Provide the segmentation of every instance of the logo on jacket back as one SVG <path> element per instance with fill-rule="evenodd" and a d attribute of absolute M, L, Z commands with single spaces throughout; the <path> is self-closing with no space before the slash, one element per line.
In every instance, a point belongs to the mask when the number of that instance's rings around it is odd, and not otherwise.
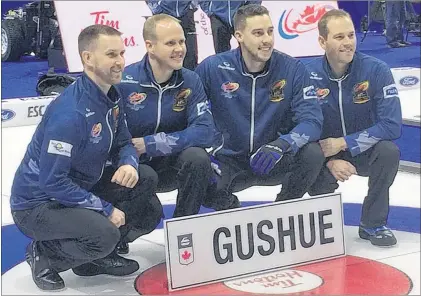
<path fill-rule="evenodd" d="M 10 120 L 14 118 L 16 114 L 15 112 L 9 109 L 4 109 L 2 110 L 1 111 L 1 121 L 4 122 Z"/>
<path fill-rule="evenodd" d="M 401 77 L 400 81 L 399 81 L 402 86 L 409 87 L 416 85 L 419 81 L 418 77 L 414 76 L 406 76 L 402 78 Z"/>
<path fill-rule="evenodd" d="M 221 89 L 223 90 L 223 96 L 225 96 L 227 98 L 231 98 L 235 95 L 232 94 L 239 88 L 239 84 L 234 82 L 226 82 L 221 85 Z"/>
<path fill-rule="evenodd" d="M 185 108 L 187 104 L 187 99 L 190 95 L 192 91 L 191 90 L 190 88 L 186 88 L 188 89 L 183 89 L 181 90 L 176 94 L 173 106 L 173 110 L 177 112 L 183 111 Z"/>
<path fill-rule="evenodd" d="M 177 236 L 178 245 L 179 253 L 179 263 L 183 265 L 188 265 L 194 262 L 194 253 L 193 246 L 192 233 L 188 234 Z"/>
<path fill-rule="evenodd" d="M 330 10 L 334 9 L 334 7 L 330 5 L 320 4 L 313 5 L 307 5 L 303 11 L 299 11 L 295 9 L 286 10 L 282 13 L 279 21 L 278 30 L 281 37 L 285 39 L 293 39 L 299 36 L 299 35 L 316 29 L 318 22 L 325 13 Z"/>
<path fill-rule="evenodd" d="M 354 85 L 353 90 L 353 102 L 357 104 L 361 104 L 365 103 L 370 100 L 368 93 L 369 83 L 369 81 L 364 81 Z"/>
<path fill-rule="evenodd" d="M 101 137 L 100 134 L 102 130 L 102 125 L 101 123 L 97 123 L 95 124 L 94 124 L 91 130 L 91 135 L 90 140 L 91 142 L 96 144 L 97 143 L 102 139 L 102 135 Z"/>
<path fill-rule="evenodd" d="M 278 102 L 284 99 L 284 88 L 286 84 L 286 80 L 284 79 L 282 80 L 277 81 L 272 85 L 270 93 L 270 101 L 273 102 Z"/>
<path fill-rule="evenodd" d="M 140 104 L 147 98 L 147 94 L 145 93 L 138 93 L 134 92 L 130 94 L 127 100 L 128 100 L 128 102 L 127 106 L 131 109 L 135 111 L 139 111 L 137 110 L 142 109 L 146 106 Z"/>

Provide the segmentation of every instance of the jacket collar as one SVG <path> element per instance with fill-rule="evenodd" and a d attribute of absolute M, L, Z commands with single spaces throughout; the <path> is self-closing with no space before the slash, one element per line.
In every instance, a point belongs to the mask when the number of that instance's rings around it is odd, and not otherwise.
<path fill-rule="evenodd" d="M 116 96 L 115 101 L 112 101 L 99 87 L 94 81 L 92 81 L 86 73 L 83 73 L 80 78 L 81 80 L 81 86 L 90 99 L 92 101 L 96 104 L 103 105 L 107 106 L 108 109 L 115 107 L 118 103 L 121 97 L 120 93 L 116 90 L 118 89 L 111 85 L 110 91 L 107 93 L 111 96 Z"/>
<path fill-rule="evenodd" d="M 355 52 L 352 60 L 348 66 L 348 67 L 345 73 L 339 78 L 335 78 L 333 71 L 330 66 L 326 55 L 324 55 L 323 60 L 323 70 L 328 74 L 328 78 L 333 81 L 342 81 L 346 79 L 353 71 L 357 71 L 354 69 L 358 69 L 359 60 L 359 56 L 357 52 Z"/>
<path fill-rule="evenodd" d="M 237 62 L 240 66 L 241 71 L 243 75 L 251 75 L 249 71 L 248 71 L 243 58 L 240 46 L 239 47 L 233 50 L 236 58 Z M 259 76 L 263 76 L 267 74 L 270 68 L 272 57 L 266 62 L 266 63 L 264 68 L 262 72 Z"/>
<path fill-rule="evenodd" d="M 149 60 L 148 54 L 146 54 L 140 62 L 139 73 L 139 83 L 142 85 L 154 86 L 158 86 L 159 85 L 156 81 L 153 74 Z M 178 70 L 174 70 L 169 82 L 169 86 L 172 87 L 181 83 L 184 81 L 182 73 L 182 69 Z"/>

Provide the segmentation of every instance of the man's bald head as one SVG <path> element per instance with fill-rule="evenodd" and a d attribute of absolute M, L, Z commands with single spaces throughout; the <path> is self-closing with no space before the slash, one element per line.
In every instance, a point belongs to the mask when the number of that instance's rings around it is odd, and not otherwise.
<path fill-rule="evenodd" d="M 166 26 L 170 26 L 174 24 L 175 24 L 181 27 L 180 22 L 178 19 L 166 14 L 158 14 L 148 18 L 144 24 L 143 31 L 143 37 L 145 41 L 148 40 L 154 41 L 157 40 L 157 26 L 161 25 Z"/>

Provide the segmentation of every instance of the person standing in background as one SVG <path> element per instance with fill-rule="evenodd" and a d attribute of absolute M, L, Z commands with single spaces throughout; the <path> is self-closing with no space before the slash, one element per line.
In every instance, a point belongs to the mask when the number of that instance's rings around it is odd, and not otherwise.
<path fill-rule="evenodd" d="M 404 40 L 403 30 L 404 28 L 406 17 L 406 1 L 386 1 L 386 21 L 385 19 L 386 27 L 386 38 L 388 46 L 392 48 L 404 47 L 411 44 L 411 43 Z"/>
<path fill-rule="evenodd" d="M 231 50 L 230 40 L 234 34 L 234 26 L 233 22 L 234 16 L 238 9 L 243 6 L 249 4 L 258 4 L 260 5 L 262 1 L 232 1 L 229 0 L 225 1 L 200 1 L 199 4 L 201 8 L 207 15 L 210 19 L 215 51 L 215 53 L 219 53 Z"/>

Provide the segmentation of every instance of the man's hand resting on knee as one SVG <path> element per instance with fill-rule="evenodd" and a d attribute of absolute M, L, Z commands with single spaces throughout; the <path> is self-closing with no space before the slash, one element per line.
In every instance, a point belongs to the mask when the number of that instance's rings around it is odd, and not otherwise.
<path fill-rule="evenodd" d="M 146 147 L 145 142 L 143 137 L 141 138 L 134 138 L 133 137 L 132 142 L 137 152 L 138 156 L 140 156 L 145 153 L 146 153 Z"/>
<path fill-rule="evenodd" d="M 326 166 L 327 166 L 333 176 L 338 180 L 342 182 L 349 179 L 350 175 L 357 174 L 356 168 L 350 163 L 344 160 L 339 159 L 335 159 L 327 162 Z"/>
<path fill-rule="evenodd" d="M 136 185 L 139 177 L 138 178 L 138 173 L 136 169 L 133 166 L 129 165 L 121 165 L 114 174 L 111 180 L 111 182 L 116 183 L 120 185 L 125 187 L 132 188 Z"/>
<path fill-rule="evenodd" d="M 119 209 L 114 207 L 112 212 L 110 213 L 112 214 L 108 217 L 111 222 L 118 228 L 121 226 L 125 225 L 125 213 L 120 210 Z"/>

